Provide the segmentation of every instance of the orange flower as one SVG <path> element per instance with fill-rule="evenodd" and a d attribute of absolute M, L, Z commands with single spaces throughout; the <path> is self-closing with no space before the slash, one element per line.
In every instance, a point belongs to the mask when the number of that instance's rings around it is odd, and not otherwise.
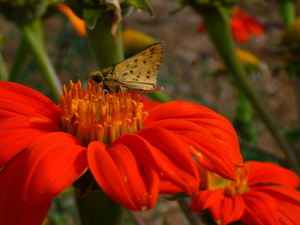
<path fill-rule="evenodd" d="M 230 25 L 232 30 L 232 32 L 234 39 L 238 42 L 244 43 L 248 41 L 249 41 L 251 33 L 252 33 L 257 36 L 261 36 L 262 35 L 264 30 L 264 26 L 257 20 L 248 14 L 240 7 L 235 7 L 232 12 L 232 21 Z"/>
<path fill-rule="evenodd" d="M 232 18 L 230 25 L 232 32 L 234 40 L 241 43 L 245 43 L 249 40 L 252 33 L 257 36 L 261 36 L 263 34 L 264 28 L 263 24 L 245 12 L 242 8 L 237 6 L 232 11 L 231 20 Z M 202 34 L 207 31 L 204 25 L 205 24 L 200 23 L 198 27 L 198 31 L 201 35 Z"/>
<path fill-rule="evenodd" d="M 207 208 L 209 209 L 215 222 L 223 225 L 240 220 L 245 224 L 253 225 L 264 224 L 298 224 L 300 219 L 300 192 L 296 190 L 300 183 L 299 177 L 293 172 L 279 166 L 269 163 L 264 163 L 253 161 L 245 162 L 245 167 L 238 170 L 237 177 L 237 181 L 230 181 L 222 178 L 206 170 L 201 169 L 201 180 L 202 184 L 207 190 L 198 191 L 192 198 L 191 209 L 196 212 L 200 212 Z"/>
<path fill-rule="evenodd" d="M 83 20 L 76 16 L 72 10 L 67 6 L 64 4 L 59 4 L 55 6 L 57 7 L 56 8 L 66 15 L 69 19 L 77 33 L 81 36 L 85 36 L 87 35 L 86 31 L 85 24 L 84 20 Z"/>
<path fill-rule="evenodd" d="M 231 125 L 224 117 L 204 107 L 191 103 L 176 101 L 164 104 L 147 100 L 134 93 L 126 93 L 124 99 L 121 94 L 109 93 L 105 95 L 105 103 L 102 99 L 102 89 L 88 86 L 88 90 L 83 92 L 80 81 L 76 84 L 70 83 L 70 92 L 64 86 L 60 104 L 56 106 L 53 102 L 38 92 L 18 84 L 7 82 L 0 82 L 0 168 L 4 166 L 0 174 L 0 224 L 29 224 L 33 225 L 40 224 L 46 216 L 51 203 L 51 199 L 71 185 L 89 169 L 97 182 L 104 192 L 113 199 L 129 209 L 138 211 L 151 208 L 155 205 L 159 192 L 159 185 L 161 179 L 169 182 L 190 195 L 199 189 L 199 170 L 190 153 L 193 153 L 203 166 L 229 179 L 235 179 L 235 165 L 241 164 L 242 160 L 236 135 Z"/>

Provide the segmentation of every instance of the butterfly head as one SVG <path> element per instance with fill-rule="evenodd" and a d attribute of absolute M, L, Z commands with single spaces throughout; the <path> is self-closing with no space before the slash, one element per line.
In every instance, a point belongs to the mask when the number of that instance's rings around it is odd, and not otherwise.
<path fill-rule="evenodd" d="M 93 86 L 95 86 L 100 87 L 98 86 L 103 86 L 103 82 L 104 78 L 103 77 L 103 73 L 100 71 L 96 71 L 92 73 L 89 76 L 89 80 Z"/>

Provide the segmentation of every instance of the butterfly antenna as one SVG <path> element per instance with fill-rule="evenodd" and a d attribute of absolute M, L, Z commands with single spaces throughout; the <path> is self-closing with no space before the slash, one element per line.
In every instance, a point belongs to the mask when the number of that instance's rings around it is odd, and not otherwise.
<path fill-rule="evenodd" d="M 85 80 L 88 80 L 89 79 L 89 75 L 86 75 L 74 74 L 74 76 L 85 76 L 86 77 Z"/>

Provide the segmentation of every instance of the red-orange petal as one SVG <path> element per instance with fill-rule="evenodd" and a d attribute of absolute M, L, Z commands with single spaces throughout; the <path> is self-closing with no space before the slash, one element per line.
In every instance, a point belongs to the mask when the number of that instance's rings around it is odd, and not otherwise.
<path fill-rule="evenodd" d="M 257 36 L 259 36 L 263 34 L 264 28 L 263 24 L 261 23 L 250 15 L 245 12 L 241 7 L 235 7 L 232 12 L 232 21 L 231 26 L 234 38 L 237 41 L 244 43 L 248 41 L 250 37 L 250 33 L 252 33 Z"/>
<path fill-rule="evenodd" d="M 154 108 L 163 104 L 164 103 L 154 101 L 150 101 L 146 98 L 142 96 L 140 98 L 140 102 L 142 102 L 144 106 L 143 106 L 142 110 L 143 112 L 145 111 L 149 113 L 150 112 L 153 110 L 154 110 Z"/>
<path fill-rule="evenodd" d="M 62 130 L 55 122 L 38 118 L 18 116 L 19 117 L 13 117 L 0 121 L 0 168 L 5 165 L 8 161 L 18 153 L 26 148 L 33 139 L 41 135 L 51 132 L 57 132 Z"/>
<path fill-rule="evenodd" d="M 200 126 L 208 130 L 214 137 L 217 141 L 223 148 L 226 153 L 230 157 L 232 161 L 235 165 L 240 166 L 243 164 L 243 158 L 240 152 L 240 149 L 237 135 L 233 127 L 229 121 L 225 118 L 222 116 L 218 114 L 209 117 L 198 119 L 191 119 L 188 121 L 195 123 Z"/>
<path fill-rule="evenodd" d="M 24 188 L 22 184 L 26 179 L 26 177 L 17 177 L 18 173 L 22 168 L 27 159 L 27 155 L 21 152 L 8 163 L 0 173 L 0 200 L 0 224 L 11 225 L 40 225 L 43 221 L 47 214 L 51 204 L 51 200 L 49 200 L 40 205 L 36 205 L 32 203 L 27 203 L 21 200 L 21 194 Z"/>
<path fill-rule="evenodd" d="M 250 18 L 248 19 L 246 24 L 248 28 L 253 34 L 257 36 L 261 36 L 263 34 L 264 30 L 264 26 L 258 21 L 253 18 Z"/>
<path fill-rule="evenodd" d="M 183 124 L 187 121 L 194 123 L 203 128 L 204 128 L 213 135 L 219 144 L 223 146 L 223 148 L 232 159 L 233 163 L 236 165 L 241 165 L 243 162 L 242 155 L 240 154 L 238 141 L 236 133 L 229 121 L 227 119 L 213 111 L 205 107 L 196 104 L 185 102 L 178 101 L 174 101 L 163 104 L 157 106 L 148 111 L 149 115 L 144 121 L 143 124 L 144 128 L 150 126 L 152 127 L 154 123 L 158 126 L 161 126 L 159 122 L 163 125 L 165 120 L 175 119 L 182 120 Z M 184 124 L 177 126 L 177 128 L 174 124 L 172 130 L 178 130 L 176 131 L 186 130 L 185 128 L 181 128 Z"/>
<path fill-rule="evenodd" d="M 299 186 L 300 182 L 298 175 L 291 171 L 287 169 L 268 162 L 265 163 L 253 161 L 249 161 L 245 163 L 245 167 L 243 168 L 247 168 L 249 164 L 251 166 L 250 169 L 248 180 L 248 185 L 253 186 L 265 183 L 282 184 L 293 188 L 297 188 Z"/>
<path fill-rule="evenodd" d="M 56 132 L 43 135 L 33 140 L 27 148 L 27 149 L 20 153 L 26 155 L 26 159 L 25 161 L 15 175 L 16 179 L 20 179 L 20 177 L 26 177 L 24 183 L 20 183 L 23 187 L 21 195 L 22 199 L 28 203 L 41 204 L 50 200 L 68 187 L 84 173 L 88 168 L 86 152 L 86 148 L 82 146 L 81 141 L 75 137 L 69 134 L 61 132 Z"/>
<path fill-rule="evenodd" d="M 139 211 L 152 208 L 155 204 L 157 200 L 159 189 L 159 175 L 149 165 L 149 160 L 147 163 L 147 157 L 149 154 L 150 145 L 146 145 L 137 135 L 127 134 L 118 139 L 107 149 L 103 143 L 97 142 L 92 142 L 88 147 L 88 160 L 91 171 L 99 185 L 107 195 L 130 210 Z M 141 154 L 136 154 L 138 150 Z"/>
<path fill-rule="evenodd" d="M 56 8 L 66 15 L 69 19 L 77 33 L 81 36 L 86 36 L 87 34 L 85 26 L 85 21 L 76 16 L 70 8 L 64 4 L 59 4 L 55 6 L 57 7 Z"/>
<path fill-rule="evenodd" d="M 235 41 L 242 43 L 246 43 L 250 38 L 250 32 L 245 25 L 243 21 L 239 18 L 233 18 L 233 19 L 230 25 L 231 27 L 232 33 Z"/>
<path fill-rule="evenodd" d="M 175 185 L 174 184 L 174 183 L 167 180 L 165 180 L 161 179 L 160 183 L 160 187 L 159 192 L 161 194 L 168 194 L 172 195 L 183 191 L 182 189 Z"/>
<path fill-rule="evenodd" d="M 245 210 L 241 220 L 243 223 L 251 225 L 263 225 L 270 224 L 274 225 L 278 224 L 278 217 L 277 213 L 276 202 L 274 198 L 267 194 L 257 191 L 251 191 L 244 193 L 242 196 L 244 200 L 245 206 Z"/>
<path fill-rule="evenodd" d="M 225 196 L 210 206 L 209 209 L 215 221 L 221 221 L 221 224 L 228 224 L 232 222 L 240 220 L 244 212 L 245 206 L 243 199 L 239 194 L 236 194 L 231 197 L 227 197 Z"/>
<path fill-rule="evenodd" d="M 0 120 L 10 117 L 17 116 L 25 116 L 38 117 L 52 120 L 58 124 L 62 123 L 61 122 L 61 110 L 49 99 L 45 96 L 39 92 L 25 86 L 11 82 L 0 81 L 0 97 L 1 95 L 0 102 Z"/>
<path fill-rule="evenodd" d="M 291 225 L 298 224 L 300 220 L 300 205 L 299 203 L 293 204 L 288 203 L 288 202 L 276 200 L 277 204 L 278 218 L 279 216 L 279 223 L 283 225 Z"/>
<path fill-rule="evenodd" d="M 294 203 L 297 201 L 300 202 L 300 192 L 297 190 L 289 187 L 277 185 L 260 185 L 256 187 L 251 187 L 251 191 L 252 190 L 263 192 L 270 195 L 271 196 L 275 199 L 283 200 L 289 202 L 293 204 Z"/>
<path fill-rule="evenodd" d="M 151 122 L 152 123 L 159 120 L 168 119 L 181 119 L 186 120 L 199 118 L 199 119 L 208 117 L 212 117 L 216 116 L 217 117 L 222 116 L 205 107 L 192 103 L 180 101 L 172 101 L 170 102 L 158 105 L 151 112 L 151 114 L 149 111 L 149 116 L 147 117 L 143 123 L 144 126 L 151 126 Z"/>
<path fill-rule="evenodd" d="M 185 132 L 178 135 L 180 137 L 188 144 L 194 149 L 194 154 L 200 164 L 205 168 L 223 177 L 228 179 L 235 180 L 236 178 L 236 168 L 232 161 L 223 149 L 218 143 L 214 141 L 213 137 L 208 133 L 202 132 L 204 133 L 194 132 Z"/>
<path fill-rule="evenodd" d="M 223 189 L 218 189 L 220 190 L 211 190 L 199 191 L 193 195 L 191 203 L 191 210 L 195 212 L 201 212 L 209 207 L 216 202 L 223 198 Z"/>
<path fill-rule="evenodd" d="M 198 190 L 200 181 L 198 168 L 191 155 L 189 154 L 190 148 L 187 144 L 171 132 L 161 128 L 157 127 L 149 127 L 151 128 L 144 129 L 137 133 L 138 135 L 142 137 L 146 140 L 153 146 L 158 149 L 158 154 L 155 159 L 160 171 L 159 172 L 164 175 L 164 179 L 169 180 L 179 187 L 188 194 L 192 194 Z"/>

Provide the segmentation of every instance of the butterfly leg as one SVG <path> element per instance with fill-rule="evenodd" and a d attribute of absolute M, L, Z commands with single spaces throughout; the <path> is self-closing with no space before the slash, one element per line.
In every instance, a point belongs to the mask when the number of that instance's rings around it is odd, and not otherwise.
<path fill-rule="evenodd" d="M 125 103 L 126 103 L 126 99 L 124 95 L 125 89 L 124 90 L 122 86 L 120 86 L 119 89 L 121 93 Z"/>
<path fill-rule="evenodd" d="M 124 95 L 124 91 L 125 93 L 127 89 L 122 87 L 121 85 L 119 88 L 125 103 L 126 105 L 127 101 L 127 100 Z M 134 113 L 130 108 L 129 110 L 130 112 L 134 114 Z"/>
<path fill-rule="evenodd" d="M 105 99 L 106 93 L 109 93 L 109 91 L 105 89 L 103 89 L 102 102 L 104 105 L 105 103 Z"/>

